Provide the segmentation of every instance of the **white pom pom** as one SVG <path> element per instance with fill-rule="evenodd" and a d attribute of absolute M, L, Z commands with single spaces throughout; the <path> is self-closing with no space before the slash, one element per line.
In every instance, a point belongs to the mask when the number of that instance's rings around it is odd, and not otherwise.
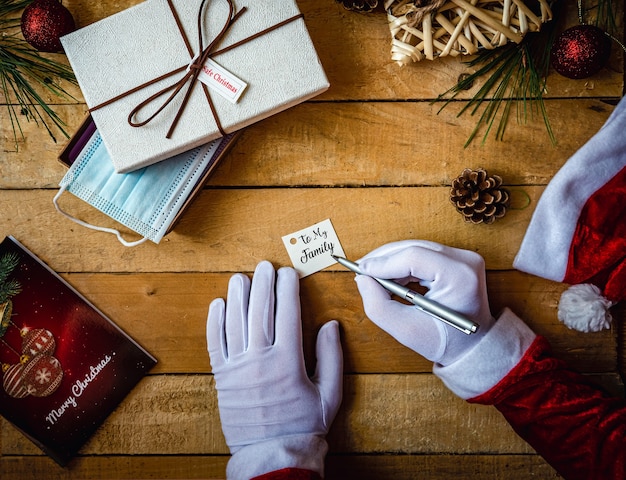
<path fill-rule="evenodd" d="M 596 332 L 610 328 L 610 324 L 612 319 L 609 309 L 614 303 L 603 296 L 601 291 L 597 286 L 590 284 L 580 284 L 572 286 L 562 294 L 558 307 L 558 317 L 568 328 L 577 330 L 583 332 Z"/>

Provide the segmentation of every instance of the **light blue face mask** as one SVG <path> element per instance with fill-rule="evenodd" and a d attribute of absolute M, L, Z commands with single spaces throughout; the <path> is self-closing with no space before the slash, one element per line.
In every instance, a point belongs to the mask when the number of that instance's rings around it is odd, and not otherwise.
<path fill-rule="evenodd" d="M 149 239 L 155 243 L 159 243 L 171 225 L 180 209 L 191 193 L 206 169 L 210 167 L 214 156 L 221 143 L 219 139 L 205 145 L 139 170 L 122 174 L 115 172 L 107 151 L 97 130 L 81 152 L 60 183 L 60 190 L 55 196 L 53 202 L 58 211 L 77 223 L 89 228 L 115 234 L 120 242 L 126 246 L 135 246 Z M 136 232 L 145 238 L 131 242 L 125 240 L 118 230 L 93 225 L 76 218 L 62 210 L 57 202 L 64 191 L 70 192 L 115 220 Z"/>

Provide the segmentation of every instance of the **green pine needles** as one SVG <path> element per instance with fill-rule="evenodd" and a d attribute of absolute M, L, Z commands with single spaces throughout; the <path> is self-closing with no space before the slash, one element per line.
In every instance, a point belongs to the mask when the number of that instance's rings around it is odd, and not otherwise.
<path fill-rule="evenodd" d="M 477 123 L 465 144 L 466 147 L 473 141 L 482 126 L 486 127 L 483 143 L 495 125 L 495 136 L 497 140 L 503 140 L 513 104 L 516 104 L 517 119 L 519 123 L 526 123 L 529 118 L 540 112 L 552 143 L 556 143 L 550 124 L 543 99 L 550 58 L 550 49 L 554 39 L 554 22 L 547 22 L 540 32 L 528 33 L 520 44 L 510 43 L 496 49 L 480 51 L 467 65 L 471 68 L 476 67 L 476 71 L 461 78 L 456 85 L 438 97 L 437 101 L 447 98 L 440 111 L 452 101 L 460 92 L 467 90 L 485 75 L 486 80 L 468 103 L 460 110 L 458 117 L 468 110 L 473 115 L 477 114 L 481 107 L 484 107 Z"/>
<path fill-rule="evenodd" d="M 23 39 L 20 30 L 20 12 L 33 0 L 0 0 L 0 92 L 3 96 L 10 120 L 17 149 L 18 140 L 24 138 L 20 123 L 20 119 L 33 120 L 38 125 L 42 124 L 55 143 L 56 139 L 52 126 L 56 127 L 65 137 L 70 138 L 65 129 L 65 123 L 47 103 L 41 93 L 48 92 L 56 96 L 76 100 L 60 85 L 63 80 L 76 85 L 74 73 L 70 67 L 40 54 Z"/>
<path fill-rule="evenodd" d="M 520 44 L 512 43 L 490 50 L 482 50 L 470 61 L 466 63 L 468 67 L 476 69 L 474 73 L 464 75 L 455 86 L 438 96 L 434 102 L 444 102 L 439 112 L 457 98 L 458 94 L 483 81 L 482 85 L 460 111 L 457 117 L 468 111 L 472 115 L 480 114 L 476 125 L 465 144 L 466 148 L 484 127 L 483 143 L 494 129 L 496 140 L 503 140 L 510 116 L 515 102 L 518 123 L 524 123 L 537 115 L 541 116 L 552 144 L 556 144 L 556 139 L 551 128 L 544 102 L 544 95 L 546 91 L 546 81 L 550 66 L 550 53 L 556 37 L 559 16 L 563 14 L 563 7 L 556 2 L 551 2 L 555 19 L 543 24 L 540 31 L 527 33 Z M 616 31 L 615 8 L 612 0 L 597 0 L 585 9 L 581 0 L 578 3 L 580 23 L 591 23 L 603 29 L 623 48 L 622 43 L 610 34 Z"/>
<path fill-rule="evenodd" d="M 19 258 L 17 254 L 9 253 L 0 257 L 0 304 L 7 302 L 12 297 L 18 294 L 21 290 L 21 285 L 17 280 L 8 278 L 19 262 Z"/>

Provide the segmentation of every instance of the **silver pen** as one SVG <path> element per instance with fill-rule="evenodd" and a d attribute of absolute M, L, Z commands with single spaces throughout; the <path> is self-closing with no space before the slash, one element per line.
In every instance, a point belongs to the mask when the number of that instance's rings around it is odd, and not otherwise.
<path fill-rule="evenodd" d="M 447 307 L 427 298 L 420 294 L 391 280 L 383 279 L 375 277 L 371 277 L 387 290 L 401 298 L 407 300 L 426 313 L 439 320 L 467 334 L 475 333 L 478 329 L 479 325 L 461 314 Z M 342 257 L 331 255 L 336 261 L 350 270 L 358 274 L 363 274 L 360 269 L 358 264 Z"/>

